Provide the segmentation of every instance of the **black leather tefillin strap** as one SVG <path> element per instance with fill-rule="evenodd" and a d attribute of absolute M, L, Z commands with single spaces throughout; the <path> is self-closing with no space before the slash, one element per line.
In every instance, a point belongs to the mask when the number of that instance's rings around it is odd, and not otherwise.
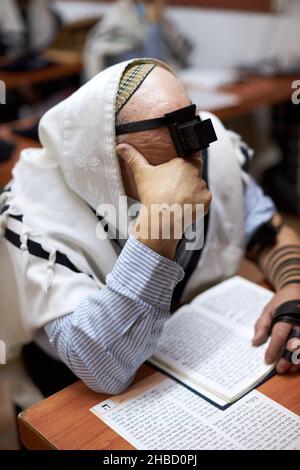
<path fill-rule="evenodd" d="M 300 339 L 300 327 L 298 326 L 297 326 L 293 328 L 290 333 L 288 337 L 288 338 L 287 342 L 288 341 L 291 339 L 296 338 Z"/>
<path fill-rule="evenodd" d="M 286 302 L 277 308 L 275 312 L 274 316 L 272 320 L 271 328 L 273 328 L 276 323 L 281 322 L 285 322 L 300 325 L 300 300 L 295 300 Z M 300 326 L 295 326 L 291 331 L 287 339 L 287 344 L 290 339 L 295 338 L 300 338 Z M 282 358 L 291 363 L 293 363 L 292 359 L 295 351 L 291 351 L 287 349 L 285 349 L 281 357 Z"/>
<path fill-rule="evenodd" d="M 276 323 L 280 322 L 284 322 L 296 324 L 300 325 L 300 299 L 298 300 L 294 300 L 286 302 L 279 306 L 276 310 L 273 317 L 271 325 L 272 329 Z"/>

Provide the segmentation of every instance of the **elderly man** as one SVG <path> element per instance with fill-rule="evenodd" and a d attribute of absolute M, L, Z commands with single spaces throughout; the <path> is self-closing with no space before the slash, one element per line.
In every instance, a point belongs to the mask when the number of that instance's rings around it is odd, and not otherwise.
<path fill-rule="evenodd" d="M 16 280 L 3 293 L 4 307 L 1 313 L 1 334 L 9 346 L 34 340 L 37 345 L 25 359 L 32 370 L 42 350 L 53 359 L 57 373 L 52 382 L 58 381 L 59 361 L 63 362 L 92 389 L 99 392 L 118 393 L 129 386 L 138 368 L 153 352 L 170 312 L 172 302 L 184 303 L 206 288 L 236 273 L 245 253 L 259 264 L 276 293 L 255 327 L 254 345 L 267 340 L 275 310 L 288 302 L 300 299 L 300 240 L 294 231 L 282 224 L 273 204 L 242 168 L 247 149 L 237 136 L 226 131 L 218 119 L 203 112 L 200 121 L 182 85 L 166 65 L 155 60 L 133 60 L 107 69 L 85 85 L 72 96 L 48 112 L 40 122 L 40 138 L 44 149 L 24 151 L 14 171 L 14 179 L 2 196 L 1 224 L 3 236 L 0 247 L 6 257 L 5 272 L 7 278 L 9 269 Z M 298 368 L 280 356 L 285 348 L 293 349 L 287 337 L 299 318 L 299 308 L 294 302 L 293 311 L 284 309 L 273 323 L 272 337 L 265 359 L 270 363 L 277 361 L 277 372 L 293 371 Z M 179 236 L 164 237 L 163 218 L 156 217 L 155 208 L 162 206 L 167 210 L 175 204 L 181 208 L 189 204 L 192 225 L 202 231 L 197 207 L 202 206 L 206 214 L 204 224 L 205 243 L 202 250 L 187 250 L 188 228 L 182 220 L 184 212 L 170 209 L 172 226 L 183 227 Z M 131 206 L 140 201 L 139 213 L 128 240 L 122 226 L 114 227 L 114 221 L 103 208 L 110 204 L 122 212 L 118 201 L 126 195 Z M 142 236 L 141 226 L 150 229 L 147 236 Z M 107 236 L 115 230 L 115 238 Z M 37 380 L 43 375 L 39 369 Z"/>

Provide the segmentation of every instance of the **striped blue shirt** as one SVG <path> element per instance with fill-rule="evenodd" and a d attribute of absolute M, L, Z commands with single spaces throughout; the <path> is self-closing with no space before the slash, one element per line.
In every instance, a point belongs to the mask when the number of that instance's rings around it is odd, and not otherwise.
<path fill-rule="evenodd" d="M 83 301 L 74 312 L 49 323 L 45 328 L 52 346 L 60 358 L 68 365 L 70 369 L 92 389 L 98 392 L 113 394 L 119 393 L 128 387 L 140 365 L 151 355 L 161 334 L 165 322 L 169 316 L 171 301 L 174 288 L 184 275 L 184 271 L 178 264 L 159 255 L 131 236 L 122 251 L 111 273 L 107 276 L 106 286 Z"/>
<path fill-rule="evenodd" d="M 111 273 L 107 276 L 106 286 L 83 301 L 75 311 L 49 323 L 44 329 L 55 352 L 68 367 L 94 391 L 117 395 L 130 385 L 139 366 L 152 354 L 159 339 L 165 322 L 169 316 L 171 301 L 175 286 L 184 277 L 184 271 L 179 264 L 164 258 L 131 237 L 126 243 Z M 271 219 L 276 210 L 272 200 L 264 195 L 260 188 L 251 177 L 245 188 L 245 241 L 247 242 L 261 224 Z"/>

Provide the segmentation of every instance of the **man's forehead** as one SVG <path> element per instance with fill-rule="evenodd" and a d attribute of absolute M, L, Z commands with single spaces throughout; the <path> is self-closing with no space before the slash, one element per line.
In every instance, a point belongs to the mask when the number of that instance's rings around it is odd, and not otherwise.
<path fill-rule="evenodd" d="M 148 75 L 141 85 L 131 97 L 124 107 L 128 110 L 130 117 L 138 117 L 143 115 L 147 118 L 154 117 L 168 113 L 189 105 L 191 101 L 186 92 L 182 84 L 174 74 L 160 66 L 156 66 Z"/>

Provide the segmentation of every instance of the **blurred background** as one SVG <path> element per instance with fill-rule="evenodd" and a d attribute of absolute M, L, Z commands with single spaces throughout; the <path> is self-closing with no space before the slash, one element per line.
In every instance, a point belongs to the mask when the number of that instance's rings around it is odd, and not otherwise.
<path fill-rule="evenodd" d="M 31 146 L 39 146 L 37 127 L 40 118 L 45 111 L 72 93 L 83 83 L 108 66 L 133 57 L 155 57 L 166 61 L 176 70 L 198 108 L 212 111 L 222 119 L 225 125 L 241 135 L 254 152 L 248 169 L 273 198 L 286 219 L 300 232 L 300 0 L 128 0 L 94 1 L 0 0 L 0 190 L 9 182 L 13 167 L 22 149 Z M 8 382 L 0 376 L 0 449 L 19 448 L 15 424 L 13 398 Z M 253 270 L 253 279 L 258 274 Z M 244 265 L 243 269 L 253 269 Z"/>

